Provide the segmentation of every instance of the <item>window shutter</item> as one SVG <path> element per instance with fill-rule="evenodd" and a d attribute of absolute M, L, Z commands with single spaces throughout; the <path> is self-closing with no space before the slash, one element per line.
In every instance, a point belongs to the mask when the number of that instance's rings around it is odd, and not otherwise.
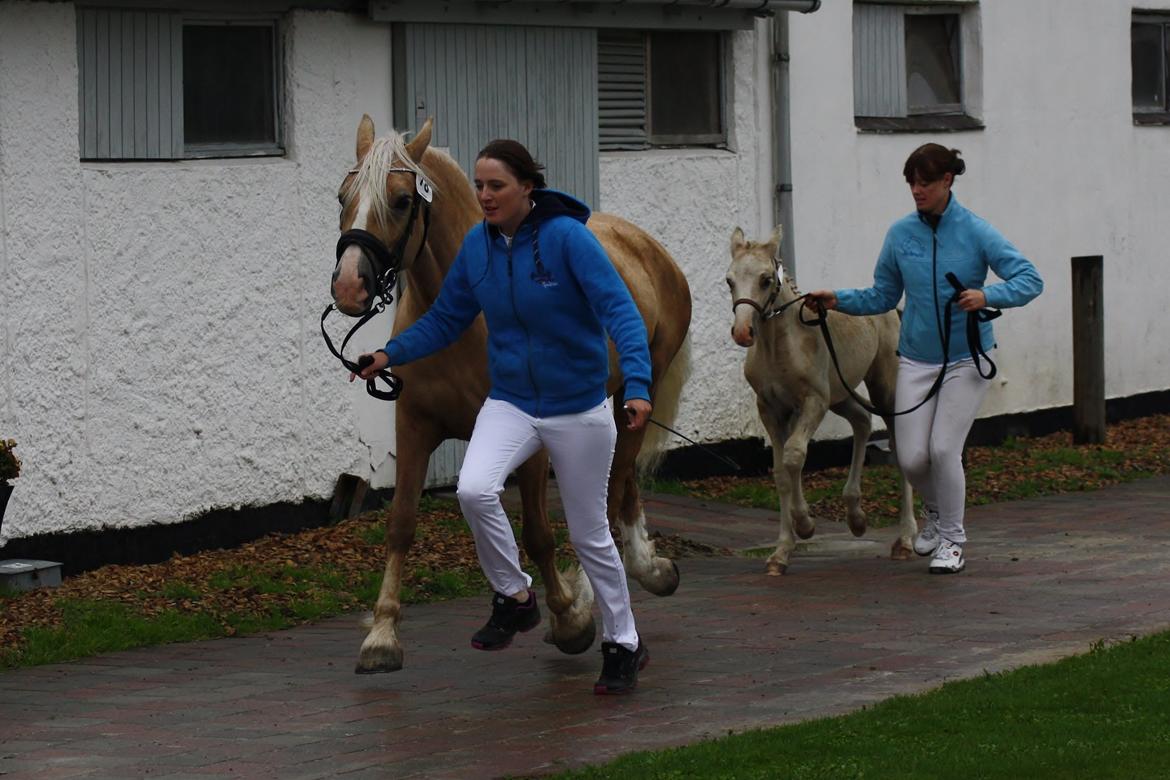
<path fill-rule="evenodd" d="M 601 151 L 647 149 L 646 51 L 643 33 L 617 30 L 598 30 L 598 71 L 599 147 Z"/>
<path fill-rule="evenodd" d="M 79 82 L 79 144 L 81 159 L 174 159 L 183 157 L 182 22 L 177 14 L 149 11 L 137 11 L 97 8 L 79 8 L 77 12 Z"/>
<path fill-rule="evenodd" d="M 905 30 L 903 7 L 855 3 L 853 11 L 855 116 L 868 117 L 907 117 Z"/>

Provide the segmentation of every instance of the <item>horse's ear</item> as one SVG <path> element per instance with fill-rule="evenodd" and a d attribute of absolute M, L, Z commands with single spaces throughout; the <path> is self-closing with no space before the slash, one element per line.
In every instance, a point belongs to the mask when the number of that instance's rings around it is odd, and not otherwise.
<path fill-rule="evenodd" d="M 421 163 L 423 155 L 431 142 L 433 123 L 433 117 L 428 117 L 424 124 L 410 141 L 406 145 L 407 152 L 415 163 Z"/>
<path fill-rule="evenodd" d="M 356 160 L 359 162 L 363 159 L 371 147 L 373 143 L 375 135 L 375 130 L 373 121 L 368 114 L 363 114 L 357 131 L 356 144 Z"/>
<path fill-rule="evenodd" d="M 737 226 L 732 232 L 730 246 L 732 255 L 734 255 L 741 251 L 746 245 L 746 241 L 744 233 L 741 228 Z"/>
<path fill-rule="evenodd" d="M 780 250 L 783 234 L 783 230 L 781 225 L 777 225 L 774 229 L 769 240 L 769 244 L 772 248 L 772 254 L 775 259 L 780 260 Z"/>

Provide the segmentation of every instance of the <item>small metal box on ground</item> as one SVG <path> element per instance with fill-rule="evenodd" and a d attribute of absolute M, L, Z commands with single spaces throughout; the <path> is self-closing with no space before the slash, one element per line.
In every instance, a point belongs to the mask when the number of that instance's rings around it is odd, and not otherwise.
<path fill-rule="evenodd" d="M 43 587 L 55 587 L 61 585 L 61 564 L 57 562 L 23 559 L 0 560 L 0 586 L 10 589 L 25 591 Z"/>

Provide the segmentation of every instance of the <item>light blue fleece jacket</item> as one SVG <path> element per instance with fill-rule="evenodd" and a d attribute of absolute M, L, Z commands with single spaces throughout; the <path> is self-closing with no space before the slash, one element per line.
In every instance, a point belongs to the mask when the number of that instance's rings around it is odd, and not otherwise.
<path fill-rule="evenodd" d="M 856 315 L 878 314 L 895 308 L 905 292 L 905 304 L 900 333 L 899 354 L 911 359 L 936 365 L 970 357 L 966 334 L 966 312 L 952 304 L 949 353 L 944 359 L 941 335 L 946 302 L 956 292 L 945 277 L 952 271 L 966 288 L 983 289 L 988 308 L 1007 308 L 1025 305 L 1041 293 L 1044 285 L 1034 265 L 990 224 L 961 205 L 952 194 L 935 230 L 918 211 L 895 222 L 887 232 L 875 269 L 872 288 L 836 290 L 839 311 Z M 980 322 L 981 345 L 986 352 L 996 345 L 991 322 Z M 989 268 L 1003 281 L 984 286 Z"/>
<path fill-rule="evenodd" d="M 617 347 L 624 380 L 624 399 L 650 399 L 651 370 L 647 335 L 643 320 L 627 288 L 599 241 L 585 225 L 591 212 L 583 203 L 565 194 L 546 189 L 532 191 L 534 206 L 509 245 L 497 229 L 483 221 L 468 233 L 433 306 L 418 320 L 384 347 L 393 367 L 427 356 L 454 342 L 482 310 L 487 323 L 489 368 L 492 386 L 488 396 L 511 403 L 535 418 L 585 412 L 604 401 L 609 370 L 607 331 Z"/>

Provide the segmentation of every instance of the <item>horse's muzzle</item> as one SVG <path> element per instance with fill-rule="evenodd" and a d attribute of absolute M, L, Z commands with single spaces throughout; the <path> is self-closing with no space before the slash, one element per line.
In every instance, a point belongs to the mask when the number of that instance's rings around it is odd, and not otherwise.
<path fill-rule="evenodd" d="M 351 246 L 347 252 L 339 259 L 332 276 L 330 291 L 336 307 L 342 313 L 353 317 L 362 316 L 371 309 L 376 296 L 375 280 L 372 265 L 360 247 Z"/>

